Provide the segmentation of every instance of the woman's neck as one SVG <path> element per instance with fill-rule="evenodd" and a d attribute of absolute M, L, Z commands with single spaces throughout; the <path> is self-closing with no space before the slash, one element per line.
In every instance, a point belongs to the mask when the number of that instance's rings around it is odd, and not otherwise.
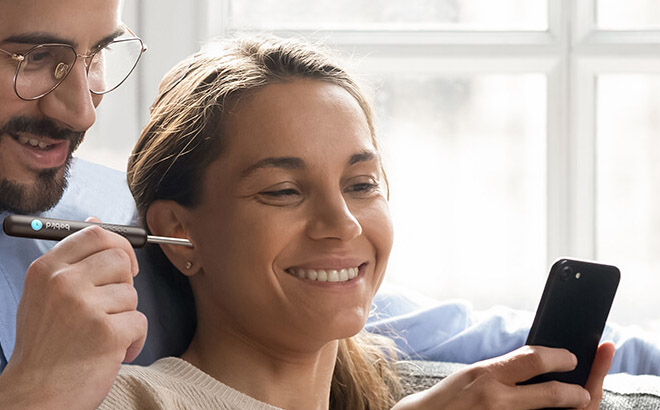
<path fill-rule="evenodd" d="M 313 409 L 324 410 L 328 409 L 331 382 L 337 355 L 338 341 L 333 341 L 317 348 L 307 349 L 303 351 L 284 351 L 276 346 L 266 346 L 235 332 L 228 331 L 226 326 L 206 326 L 201 319 L 197 331 L 189 347 L 182 358 L 223 383 L 256 399 L 278 407 L 289 409 Z"/>

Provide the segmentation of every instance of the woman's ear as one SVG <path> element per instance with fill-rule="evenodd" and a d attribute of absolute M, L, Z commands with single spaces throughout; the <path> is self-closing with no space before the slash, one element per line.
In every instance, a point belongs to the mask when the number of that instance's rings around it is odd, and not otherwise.
<path fill-rule="evenodd" d="M 149 207 L 146 214 L 146 222 L 150 230 L 153 235 L 177 238 L 190 239 L 188 231 L 189 212 L 186 208 L 175 202 L 170 200 L 156 200 Z M 163 251 L 172 264 L 186 276 L 192 276 L 200 270 L 200 265 L 196 250 L 193 242 L 193 247 L 177 245 L 162 244 L 160 245 Z"/>

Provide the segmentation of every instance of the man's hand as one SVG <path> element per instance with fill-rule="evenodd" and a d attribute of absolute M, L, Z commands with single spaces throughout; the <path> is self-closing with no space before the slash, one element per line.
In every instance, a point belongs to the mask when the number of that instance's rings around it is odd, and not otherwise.
<path fill-rule="evenodd" d="M 48 252 L 32 263 L 26 275 L 24 291 L 17 311 L 17 333 L 15 349 L 4 371 L 0 376 L 0 409 L 60 408 L 73 409 L 92 409 L 97 407 L 111 388 L 122 361 L 132 361 L 139 353 L 145 341 L 147 328 L 147 318 L 137 310 L 137 295 L 132 278 L 138 273 L 138 264 L 134 251 L 126 239 L 94 225 L 73 234 L 60 242 Z"/>
<path fill-rule="evenodd" d="M 563 349 L 556 349 L 537 346 L 525 346 L 504 356 L 477 363 L 451 375 L 430 389 L 408 396 L 398 403 L 394 408 L 398 410 L 411 409 L 449 409 L 453 410 L 470 409 L 498 409 L 515 410 L 534 409 L 550 407 L 564 407 L 597 410 L 602 396 L 602 388 L 603 380 L 610 366 L 614 352 L 614 346 L 610 343 L 605 343 L 599 347 L 586 387 L 558 382 L 551 382 L 529 385 L 520 385 L 516 384 L 545 373 L 570 371 L 575 368 L 577 361 L 574 355 Z"/>

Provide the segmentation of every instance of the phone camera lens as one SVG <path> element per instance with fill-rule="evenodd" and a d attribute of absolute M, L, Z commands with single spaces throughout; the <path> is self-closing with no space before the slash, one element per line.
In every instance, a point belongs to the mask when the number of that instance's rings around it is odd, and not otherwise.
<path fill-rule="evenodd" d="M 560 278 L 563 280 L 567 280 L 571 277 L 573 273 L 573 269 L 569 266 L 564 266 L 561 270 L 560 274 Z"/>

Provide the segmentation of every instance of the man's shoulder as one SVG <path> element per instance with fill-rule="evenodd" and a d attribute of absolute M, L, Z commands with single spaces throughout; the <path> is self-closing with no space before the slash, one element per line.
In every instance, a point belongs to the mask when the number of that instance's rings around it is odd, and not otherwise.
<path fill-rule="evenodd" d="M 90 216 L 96 216 L 104 222 L 119 224 L 133 224 L 135 220 L 135 203 L 127 184 L 125 173 L 102 165 L 94 163 L 75 157 L 69 170 L 68 185 L 59 203 L 52 209 L 44 214 L 44 216 L 66 219 L 83 220 Z"/>
<path fill-rule="evenodd" d="M 106 188 L 102 185 L 108 184 L 112 187 L 120 187 L 123 189 L 128 189 L 125 172 L 79 158 L 73 158 L 69 173 L 69 186 L 74 186 L 80 183 L 86 184 L 85 189 Z M 103 184 L 98 186 L 87 186 L 88 183 L 98 183 Z"/>

